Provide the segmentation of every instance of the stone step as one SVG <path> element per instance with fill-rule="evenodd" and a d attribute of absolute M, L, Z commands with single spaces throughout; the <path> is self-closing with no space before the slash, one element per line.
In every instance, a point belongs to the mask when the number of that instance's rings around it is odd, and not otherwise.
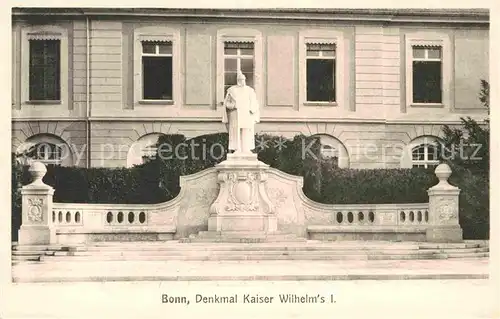
<path fill-rule="evenodd" d="M 467 253 L 450 252 L 446 252 L 448 253 L 443 254 L 447 256 L 447 258 L 472 258 L 476 257 L 480 258 L 485 257 L 489 257 L 489 252 L 485 252 Z"/>
<path fill-rule="evenodd" d="M 157 247 L 156 249 L 138 250 L 133 250 L 107 249 L 103 250 L 97 249 L 89 249 L 96 247 L 91 247 L 87 250 L 83 250 L 71 252 L 53 252 L 52 255 L 59 256 L 75 255 L 76 256 L 88 256 L 93 255 L 97 256 L 118 255 L 128 256 L 133 255 L 151 256 L 158 255 L 199 255 L 214 254 L 218 255 L 237 254 L 266 254 L 270 255 L 275 254 L 297 254 L 295 253 L 308 254 L 362 254 L 374 255 L 379 254 L 387 255 L 424 254 L 453 253 L 460 253 L 464 254 L 471 253 L 481 253 L 488 252 L 489 248 L 450 249 L 435 249 L 417 250 L 393 249 L 389 250 L 377 249 L 373 250 L 343 249 L 324 249 L 320 247 L 295 247 L 290 249 L 286 248 L 282 249 L 268 248 L 255 249 L 255 247 L 250 247 L 253 249 L 244 249 L 240 247 L 225 247 L 222 249 L 215 247 L 203 250 L 196 249 L 192 250 L 189 246 L 184 249 L 177 249 Z M 45 255 L 49 255 L 47 252 Z"/>
<path fill-rule="evenodd" d="M 23 277 L 13 276 L 13 283 L 51 283 L 74 282 L 96 282 L 100 283 L 105 282 L 168 282 L 172 281 L 176 282 L 183 281 L 252 281 L 346 281 L 354 280 L 357 281 L 364 280 L 375 281 L 402 280 L 406 281 L 411 280 L 429 281 L 434 280 L 486 280 L 489 278 L 488 274 L 453 273 L 437 274 L 371 274 L 364 273 L 360 274 L 344 274 L 324 275 L 318 274 L 272 275 L 208 275 L 202 276 L 190 275 L 186 276 L 172 275 L 131 275 L 108 277 L 110 276 L 86 276 L 66 275 L 39 277 Z"/>
<path fill-rule="evenodd" d="M 239 245 L 214 245 L 194 246 L 190 244 L 185 245 L 171 246 L 155 246 L 135 247 L 105 246 L 87 246 L 69 247 L 59 250 L 13 250 L 11 255 L 51 255 L 62 252 L 91 252 L 104 253 L 108 252 L 112 253 L 117 252 L 186 252 L 194 253 L 207 251 L 252 252 L 256 251 L 285 252 L 292 252 L 296 251 L 307 252 L 315 252 L 319 251 L 330 252 L 353 251 L 359 251 L 374 252 L 381 251 L 406 252 L 426 251 L 433 252 L 446 252 L 450 251 L 461 252 L 484 252 L 489 251 L 488 247 L 473 248 L 423 249 L 419 249 L 413 246 L 364 247 L 330 246 L 323 245 L 313 246 L 279 246 Z"/>
<path fill-rule="evenodd" d="M 473 245 L 452 247 L 440 246 L 429 246 L 423 249 L 416 245 L 401 244 L 356 246 L 354 245 L 320 243 L 316 244 L 309 243 L 301 244 L 266 243 L 246 244 L 216 243 L 206 243 L 204 244 L 198 243 L 196 244 L 176 244 L 154 245 L 133 246 L 123 245 L 96 245 L 76 247 L 69 250 L 74 251 L 156 251 L 160 250 L 167 251 L 175 251 L 179 250 L 186 251 L 204 251 L 208 250 L 217 251 L 260 251 L 264 250 L 275 251 L 306 251 L 329 250 L 333 251 L 344 250 L 359 250 L 363 251 L 386 250 L 420 250 L 443 251 L 451 250 L 466 251 L 472 249 L 480 249 L 485 252 L 490 248 L 486 246 Z"/>
<path fill-rule="evenodd" d="M 66 246 L 62 245 L 19 245 L 15 244 L 11 247 L 13 251 L 41 251 L 54 250 L 58 250 L 65 249 L 67 245 Z"/>
<path fill-rule="evenodd" d="M 477 243 L 419 243 L 418 245 L 420 249 L 447 249 L 472 248 L 487 247 L 488 245 Z"/>
<path fill-rule="evenodd" d="M 308 241 L 304 238 L 281 236 L 244 237 L 233 237 L 221 236 L 219 237 L 201 237 L 183 238 L 178 241 L 181 243 L 273 243 L 296 242 L 304 242 Z"/>
<path fill-rule="evenodd" d="M 489 247 L 469 248 L 434 248 L 418 249 L 418 247 L 413 245 L 376 246 L 372 247 L 354 247 L 342 245 L 292 245 L 288 246 L 278 245 L 269 245 L 251 244 L 253 245 L 237 244 L 230 245 L 222 244 L 200 245 L 185 244 L 173 245 L 167 245 L 163 246 L 153 245 L 140 247 L 126 246 L 86 246 L 70 247 L 67 249 L 58 251 L 81 252 L 128 252 L 141 251 L 145 252 L 154 251 L 184 251 L 188 252 L 207 251 L 244 251 L 248 252 L 257 251 L 274 251 L 278 252 L 283 251 L 363 251 L 409 251 L 407 252 L 418 251 L 441 252 L 443 253 L 455 251 L 456 252 L 485 252 L 489 251 Z M 13 251 L 12 255 L 33 254 L 37 253 L 48 255 L 57 251 L 51 250 L 49 251 Z"/>
<path fill-rule="evenodd" d="M 374 247 L 394 247 L 399 246 L 421 248 L 421 249 L 456 248 L 470 248 L 487 247 L 489 246 L 487 242 L 468 241 L 461 243 L 433 243 L 411 242 L 370 241 L 329 241 L 307 240 L 304 242 L 299 242 L 295 243 L 291 242 L 283 243 L 266 243 L 248 244 L 242 243 L 237 245 L 242 245 L 281 246 L 285 247 L 296 246 L 331 246 L 354 247 L 365 247 L 369 248 Z M 169 241 L 139 242 L 95 242 L 90 244 L 91 246 L 100 247 L 140 247 L 179 246 L 186 245 L 176 240 Z M 191 243 L 190 246 L 197 247 L 204 247 L 207 245 L 222 245 L 227 244 L 232 246 L 236 244 L 232 243 Z"/>
<path fill-rule="evenodd" d="M 180 239 L 180 242 L 188 244 L 193 243 L 259 243 L 282 242 L 300 242 L 304 240 L 298 239 L 283 239 L 261 238 L 223 238 L 225 239 L 220 238 L 216 239 L 217 238 L 187 238 L 183 239 Z"/>
<path fill-rule="evenodd" d="M 16 265 L 41 265 L 41 262 L 38 260 L 12 260 L 11 263 L 11 265 L 15 266 Z"/>
<path fill-rule="evenodd" d="M 57 251 L 12 251 L 12 256 L 17 256 L 34 255 L 38 255 L 36 256 L 43 255 L 55 255 L 53 254 Z"/>
<path fill-rule="evenodd" d="M 342 242 L 326 242 L 309 240 L 304 242 L 227 243 L 180 243 L 176 241 L 150 242 L 111 242 L 93 243 L 88 246 L 84 245 L 66 246 L 61 245 L 21 246 L 13 245 L 12 256 L 13 263 L 28 263 L 35 262 L 41 259 L 46 262 L 55 261 L 80 261 L 119 260 L 123 261 L 132 260 L 196 260 L 200 261 L 207 260 L 213 261 L 234 260 L 339 260 L 400 260 L 423 259 L 473 259 L 489 257 L 489 241 L 468 241 L 461 243 L 436 243 L 360 241 Z"/>
<path fill-rule="evenodd" d="M 222 244 L 200 245 L 184 244 L 165 246 L 146 246 L 140 247 L 106 246 L 91 246 L 79 248 L 74 251 L 156 251 L 160 250 L 165 251 L 238 251 L 260 251 L 264 250 L 273 251 L 310 251 L 323 250 L 327 251 L 346 250 L 372 251 L 375 250 L 408 250 L 415 251 L 419 250 L 417 246 L 392 246 L 356 247 L 341 245 L 292 245 L 288 246 L 283 244 L 279 245 L 269 245 L 253 244 L 255 245 L 237 244 L 229 245 L 220 243 Z"/>
<path fill-rule="evenodd" d="M 227 231 L 223 232 L 205 231 L 201 231 L 197 234 L 193 234 L 186 238 L 179 239 L 179 242 L 184 243 L 206 242 L 208 243 L 212 242 L 217 243 L 261 243 L 270 242 L 268 243 L 277 242 L 305 242 L 308 240 L 303 237 L 299 237 L 295 234 L 281 232 L 267 233 L 252 231 Z"/>
<path fill-rule="evenodd" d="M 18 255 L 16 256 L 12 256 L 12 261 L 22 262 L 23 261 L 39 261 L 41 257 L 39 256 L 41 255 Z"/>
<path fill-rule="evenodd" d="M 272 237 L 284 237 L 297 238 L 296 234 L 281 232 L 266 233 L 251 231 L 227 231 L 223 232 L 207 231 L 201 231 L 197 234 L 194 234 L 188 237 L 200 237 L 209 238 L 220 237 L 243 238 L 251 238 Z"/>
<path fill-rule="evenodd" d="M 263 251 L 274 251 L 278 252 L 283 251 L 302 251 L 306 252 L 323 251 L 397 251 L 401 250 L 408 251 L 418 251 L 420 250 L 415 248 L 399 247 L 389 248 L 385 247 L 363 248 L 358 249 L 349 247 L 330 247 L 326 246 L 310 247 L 284 247 L 280 246 L 276 247 L 254 246 L 213 246 L 193 247 L 189 244 L 183 247 L 146 247 L 140 248 L 108 247 L 92 247 L 82 248 L 74 251 L 103 252 L 112 252 L 116 251 L 121 252 L 132 251 L 178 251 L 193 252 L 193 253 L 201 251 L 232 251 L 236 252 L 240 251 L 244 252 Z"/>
<path fill-rule="evenodd" d="M 251 260 L 409 260 L 432 259 L 463 258 L 484 258 L 489 256 L 489 253 L 452 254 L 446 254 L 440 253 L 392 255 L 388 254 L 300 254 L 296 253 L 292 254 L 265 254 L 261 253 L 251 254 L 230 254 L 224 255 L 208 253 L 204 255 L 177 255 L 171 254 L 167 255 L 163 254 L 157 255 L 105 255 L 101 256 L 97 255 L 54 256 L 41 256 L 40 260 L 44 262 L 73 261 L 133 261 L 137 260 L 152 261 L 165 261 L 172 260 L 195 261 L 208 261 Z"/>

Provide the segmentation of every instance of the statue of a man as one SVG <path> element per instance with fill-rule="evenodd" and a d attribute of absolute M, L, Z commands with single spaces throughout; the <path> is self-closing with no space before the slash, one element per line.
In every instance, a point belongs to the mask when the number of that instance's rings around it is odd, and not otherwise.
<path fill-rule="evenodd" d="M 259 107 L 254 89 L 246 85 L 246 76 L 238 71 L 237 78 L 237 84 L 230 87 L 227 92 L 224 103 L 225 108 L 222 120 L 223 123 L 229 123 L 229 150 L 233 150 L 237 153 L 251 153 L 251 150 L 255 148 L 255 123 L 260 122 L 260 113 Z"/>

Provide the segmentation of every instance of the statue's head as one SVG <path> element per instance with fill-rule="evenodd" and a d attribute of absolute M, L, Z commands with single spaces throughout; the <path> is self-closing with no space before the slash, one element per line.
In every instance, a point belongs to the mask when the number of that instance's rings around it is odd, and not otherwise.
<path fill-rule="evenodd" d="M 244 74 L 242 72 L 238 71 L 237 76 L 237 85 L 240 86 L 245 86 L 246 84 L 246 78 Z"/>

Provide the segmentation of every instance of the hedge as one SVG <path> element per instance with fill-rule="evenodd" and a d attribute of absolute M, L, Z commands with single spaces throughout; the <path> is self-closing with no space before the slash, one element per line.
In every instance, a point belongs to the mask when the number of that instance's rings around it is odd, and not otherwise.
<path fill-rule="evenodd" d="M 261 142 L 257 158 L 271 166 L 287 173 L 304 177 L 304 194 L 315 201 L 328 204 L 389 203 L 419 203 L 428 201 L 427 189 L 438 182 L 432 170 L 418 168 L 410 169 L 336 169 L 329 160 L 322 159 L 319 155 L 320 144 L 316 138 L 300 135 L 288 140 L 279 136 L 258 135 L 256 140 L 265 140 L 267 148 Z M 180 148 L 180 155 L 187 155 L 185 160 L 178 158 L 164 159 L 158 154 L 144 164 L 129 168 L 88 168 L 49 166 L 44 182 L 55 188 L 54 202 L 114 203 L 140 203 L 144 204 L 164 202 L 173 198 L 180 192 L 179 176 L 191 174 L 213 166 L 226 158 L 225 154 L 217 159 L 204 155 L 205 150 L 198 146 L 193 154 L 187 148 Z M 452 176 L 451 182 L 462 189 L 460 197 L 460 222 L 464 231 L 464 238 L 487 238 L 489 226 L 488 193 L 488 178 L 457 168 Z M 17 188 L 30 182 L 27 167 L 21 167 L 13 160 L 12 173 L 13 231 L 20 226 L 20 193 Z M 205 143 L 207 150 L 218 142 L 227 152 L 227 134 L 210 134 L 187 140 L 183 135 L 169 135 L 161 137 L 157 144 L 168 143 L 174 147 L 182 143 Z M 312 145 L 303 160 L 303 147 Z M 281 149 L 273 146 L 282 145 Z"/>

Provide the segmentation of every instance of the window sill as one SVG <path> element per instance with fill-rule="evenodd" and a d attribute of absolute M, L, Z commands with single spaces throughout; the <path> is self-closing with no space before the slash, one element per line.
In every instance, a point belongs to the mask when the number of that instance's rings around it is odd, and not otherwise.
<path fill-rule="evenodd" d="M 440 103 L 411 103 L 410 106 L 411 107 L 432 108 L 443 108 L 444 106 L 444 104 Z"/>
<path fill-rule="evenodd" d="M 61 104 L 61 100 L 29 100 L 31 101 L 26 101 L 25 104 L 36 105 L 54 105 Z"/>
<path fill-rule="evenodd" d="M 140 100 L 139 99 L 138 104 L 143 105 L 174 105 L 174 101 L 172 100 Z"/>
<path fill-rule="evenodd" d="M 304 102 L 303 105 L 306 106 L 338 106 L 338 103 L 336 102 Z"/>

